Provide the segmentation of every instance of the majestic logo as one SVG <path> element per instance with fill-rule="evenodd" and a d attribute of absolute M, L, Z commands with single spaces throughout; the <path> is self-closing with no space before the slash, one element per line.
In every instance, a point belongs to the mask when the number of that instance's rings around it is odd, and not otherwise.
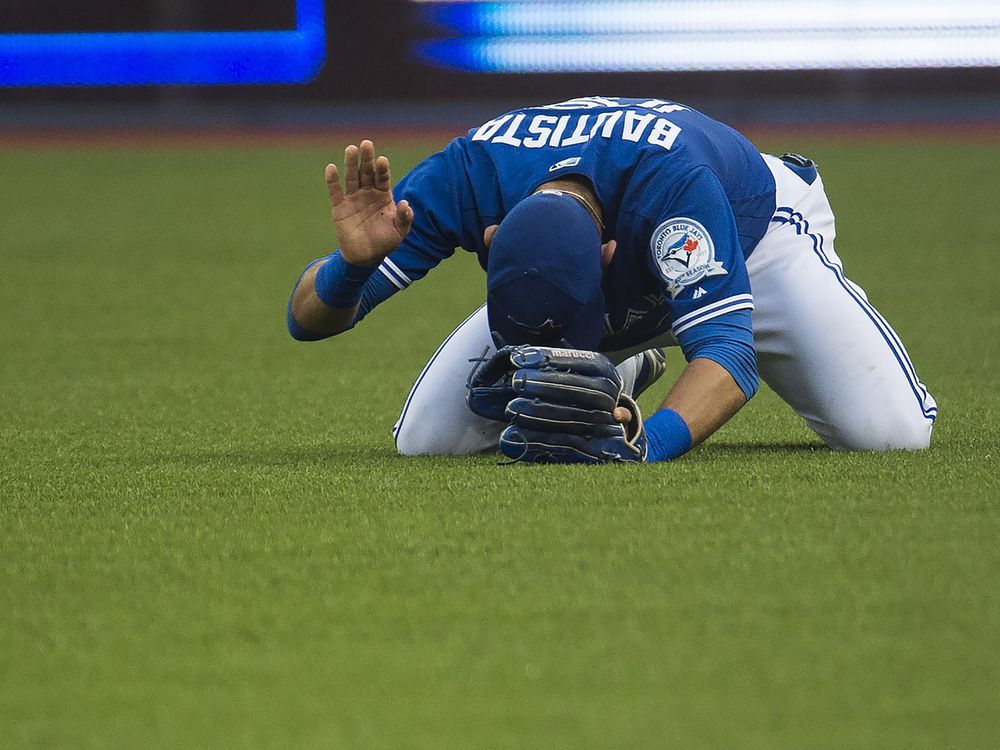
<path fill-rule="evenodd" d="M 582 159 L 579 157 L 569 157 L 553 164 L 548 171 L 551 172 L 564 168 L 575 166 L 579 164 Z"/>
<path fill-rule="evenodd" d="M 661 293 L 653 293 L 645 296 L 630 304 L 626 311 L 625 318 L 620 330 L 628 329 L 662 306 L 663 302 Z"/>
<path fill-rule="evenodd" d="M 664 281 L 671 298 L 676 298 L 683 289 L 707 277 L 727 274 L 722 263 L 715 260 L 714 244 L 707 230 L 697 221 L 683 217 L 668 220 L 659 225 L 653 233 L 650 247 L 656 267 Z"/>

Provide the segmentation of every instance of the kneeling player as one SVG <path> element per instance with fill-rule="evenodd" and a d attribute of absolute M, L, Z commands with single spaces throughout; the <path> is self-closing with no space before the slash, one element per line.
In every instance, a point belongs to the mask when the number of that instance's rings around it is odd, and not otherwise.
<path fill-rule="evenodd" d="M 815 165 L 801 156 L 764 156 L 737 132 L 683 105 L 667 101 L 592 97 L 507 113 L 471 131 L 415 167 L 392 191 L 388 162 L 366 141 L 345 151 L 345 191 L 334 164 L 326 174 L 340 250 L 306 267 L 287 308 L 289 329 L 294 337 L 312 341 L 349 330 L 383 300 L 414 283 L 459 247 L 476 253 L 487 275 L 488 300 L 444 341 L 415 383 L 393 432 L 403 454 L 464 454 L 495 448 L 512 415 L 473 413 L 467 402 L 470 360 L 487 359 L 499 345 L 535 344 L 606 353 L 616 364 L 626 397 L 661 371 L 654 347 L 678 344 L 688 362 L 658 411 L 645 420 L 649 461 L 675 459 L 715 431 L 754 395 L 761 376 L 830 447 L 847 451 L 927 448 L 937 408 L 893 329 L 844 272 L 834 248 L 834 218 Z M 634 411 L 618 408 L 624 438 L 634 437 Z"/>

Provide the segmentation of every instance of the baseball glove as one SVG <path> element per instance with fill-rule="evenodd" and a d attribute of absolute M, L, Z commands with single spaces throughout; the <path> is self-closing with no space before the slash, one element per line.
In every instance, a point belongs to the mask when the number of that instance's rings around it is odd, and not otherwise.
<path fill-rule="evenodd" d="M 503 347 L 495 355 L 478 363 L 471 372 L 468 383 L 468 403 L 471 410 L 481 416 L 508 423 L 499 440 L 500 451 L 511 460 L 538 463 L 582 463 L 643 462 L 646 456 L 646 443 L 641 414 L 634 400 L 623 392 L 622 381 L 613 364 L 602 354 L 590 351 L 534 346 Z M 633 417 L 627 426 L 616 420 L 613 413 L 618 405 L 627 408 Z"/>

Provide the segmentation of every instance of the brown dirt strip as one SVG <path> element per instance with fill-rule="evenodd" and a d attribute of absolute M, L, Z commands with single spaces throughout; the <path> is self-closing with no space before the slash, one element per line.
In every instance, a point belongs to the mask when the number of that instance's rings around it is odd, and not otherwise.
<path fill-rule="evenodd" d="M 198 129 L 159 128 L 62 130 L 58 129 L 18 129 L 0 134 L 0 151 L 40 150 L 177 150 L 335 147 L 339 150 L 344 145 L 366 137 L 375 140 L 419 144 L 446 141 L 467 131 L 460 128 L 435 127 L 431 128 L 374 127 L 358 124 L 358 126 L 315 129 L 202 128 Z M 786 126 L 771 124 L 747 124 L 738 128 L 752 139 L 764 141 L 787 137 L 793 133 L 797 139 L 818 139 L 868 141 L 933 140 L 959 140 L 994 144 L 1000 141 L 1000 119 L 977 122 L 933 123 L 922 122 L 792 123 Z"/>
<path fill-rule="evenodd" d="M 328 129 L 289 129 L 223 128 L 187 129 L 165 128 L 66 130 L 18 130 L 0 134 L 0 151 L 41 149 L 46 150 L 145 150 L 150 149 L 175 150 L 289 148 L 335 147 L 339 150 L 349 143 L 371 137 L 375 142 L 386 141 L 421 144 L 431 141 L 445 142 L 466 132 L 460 129 L 435 128 L 431 129 L 368 127 L 360 125 L 356 127 L 340 127 Z"/>

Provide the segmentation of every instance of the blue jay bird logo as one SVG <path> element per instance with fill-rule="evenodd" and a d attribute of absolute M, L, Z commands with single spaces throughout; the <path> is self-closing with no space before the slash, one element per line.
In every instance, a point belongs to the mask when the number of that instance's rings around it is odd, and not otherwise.
<path fill-rule="evenodd" d="M 684 233 L 681 238 L 667 247 L 667 252 L 664 258 L 676 261 L 685 267 L 690 267 L 692 255 L 699 245 L 699 241 L 691 236 L 690 233 Z"/>

